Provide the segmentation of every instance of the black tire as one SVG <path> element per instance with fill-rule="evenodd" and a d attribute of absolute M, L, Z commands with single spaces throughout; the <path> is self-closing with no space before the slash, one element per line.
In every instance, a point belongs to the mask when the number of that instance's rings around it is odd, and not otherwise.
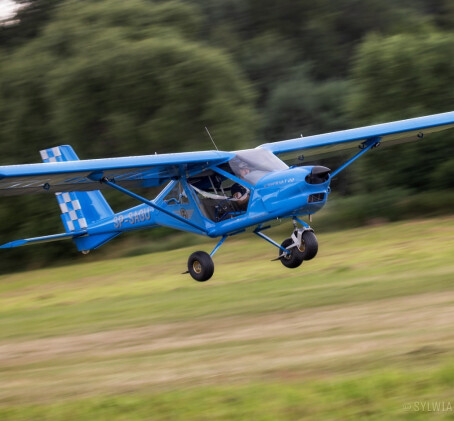
<path fill-rule="evenodd" d="M 188 270 L 190 274 L 196 281 L 200 282 L 204 282 L 211 278 L 214 272 L 214 264 L 212 259 L 210 255 L 205 252 L 201 251 L 194 252 L 196 253 L 191 254 L 188 260 Z"/>
<path fill-rule="evenodd" d="M 304 251 L 302 251 L 303 260 L 309 260 L 313 259 L 316 255 L 318 251 L 318 243 L 317 239 L 315 235 L 312 231 L 305 231 L 302 236 L 302 240 L 304 247 Z"/>
<path fill-rule="evenodd" d="M 280 257 L 280 260 L 283 265 L 288 268 L 297 268 L 302 264 L 303 260 L 303 253 L 300 252 L 297 247 L 290 248 L 290 254 Z M 293 244 L 293 240 L 290 238 L 288 238 L 283 241 L 281 245 L 283 248 L 287 248 Z M 283 254 L 282 250 L 279 250 L 279 255 Z"/>

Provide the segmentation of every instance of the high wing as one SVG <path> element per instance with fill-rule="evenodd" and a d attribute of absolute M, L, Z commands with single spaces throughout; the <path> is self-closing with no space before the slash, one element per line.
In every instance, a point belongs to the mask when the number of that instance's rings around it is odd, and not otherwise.
<path fill-rule="evenodd" d="M 4 166 L 0 166 L 0 196 L 5 196 L 45 192 L 58 192 L 85 191 L 98 190 L 104 187 L 97 179 L 104 177 L 114 180 L 116 184 L 126 187 L 151 187 L 158 186 L 170 179 L 180 176 L 191 176 L 211 166 L 223 163 L 234 157 L 234 153 L 214 151 L 207 151 L 203 152 L 195 152 L 127 157 L 58 162 Z"/>
<path fill-rule="evenodd" d="M 259 147 L 269 150 L 280 157 L 279 158 L 290 164 L 302 164 L 319 158 L 328 156 L 343 150 L 353 148 L 358 146 L 370 139 L 379 138 L 381 143 L 386 142 L 398 142 L 421 139 L 430 133 L 439 131 L 454 127 L 454 111 L 438 114 L 404 120 L 352 129 L 317 135 L 264 144 Z"/>
<path fill-rule="evenodd" d="M 0 166 L 0 196 L 16 195 L 43 192 L 58 192 L 101 190 L 105 186 L 97 181 L 102 177 L 114 180 L 116 184 L 126 187 L 151 187 L 158 186 L 170 179 L 181 176 L 189 177 L 215 165 L 219 165 L 233 158 L 236 153 L 215 151 L 196 152 L 85 160 L 4 166 Z M 265 144 L 259 147 L 269 150 L 285 161 L 299 164 L 346 149 L 352 148 L 372 139 L 378 139 L 382 142 L 392 142 L 419 139 L 430 133 L 454 127 L 454 112 L 439 114 L 382 124 Z"/>

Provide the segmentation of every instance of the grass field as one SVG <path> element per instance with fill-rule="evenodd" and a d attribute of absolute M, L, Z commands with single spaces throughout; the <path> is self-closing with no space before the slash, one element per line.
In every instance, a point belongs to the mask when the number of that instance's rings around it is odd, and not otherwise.
<path fill-rule="evenodd" d="M 213 279 L 201 285 L 182 273 L 189 253 L 198 249 L 210 250 L 213 243 L 148 255 L 0 276 L 0 420 L 238 420 L 437 419 L 454 419 L 454 217 L 434 219 L 382 225 L 320 235 L 319 256 L 295 270 L 286 269 L 278 262 L 270 262 L 277 250 L 259 239 L 246 236 L 229 239 L 215 256 L 216 269 Z"/>

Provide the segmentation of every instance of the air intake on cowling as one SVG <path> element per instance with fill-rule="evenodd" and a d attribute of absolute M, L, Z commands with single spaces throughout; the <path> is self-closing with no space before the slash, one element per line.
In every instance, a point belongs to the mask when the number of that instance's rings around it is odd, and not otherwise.
<path fill-rule="evenodd" d="M 321 184 L 325 182 L 329 179 L 329 173 L 332 171 L 328 168 L 323 166 L 314 166 L 312 169 L 311 173 L 306 177 L 306 182 L 309 184 Z"/>

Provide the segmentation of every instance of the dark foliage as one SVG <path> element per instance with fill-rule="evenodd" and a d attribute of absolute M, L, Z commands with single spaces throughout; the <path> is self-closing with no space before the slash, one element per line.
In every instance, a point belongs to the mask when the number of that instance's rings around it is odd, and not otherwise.
<path fill-rule="evenodd" d="M 162 1 L 140 0 L 20 0 L 24 5 L 10 21 L 0 27 L 0 124 L 1 164 L 37 162 L 39 149 L 65 143 L 71 144 L 82 158 L 90 158 L 212 148 L 202 127 L 208 126 L 222 150 L 254 146 L 260 143 L 433 113 L 452 110 L 454 69 L 454 8 L 451 0 L 347 0 L 333 1 L 283 0 L 174 0 Z M 378 150 L 354 166 L 334 187 L 343 194 L 360 193 L 375 189 L 379 191 L 432 192 L 453 187 L 453 134 L 447 132 L 417 144 Z M 61 231 L 56 202 L 52 197 L 3 198 L 0 206 L 2 243 L 17 238 Z M 68 241 L 67 246 L 61 244 L 15 250 L 4 258 L 0 269 L 36 266 L 75 256 L 75 248 Z M 129 205 L 129 200 L 109 194 L 109 200 L 116 209 Z"/>

